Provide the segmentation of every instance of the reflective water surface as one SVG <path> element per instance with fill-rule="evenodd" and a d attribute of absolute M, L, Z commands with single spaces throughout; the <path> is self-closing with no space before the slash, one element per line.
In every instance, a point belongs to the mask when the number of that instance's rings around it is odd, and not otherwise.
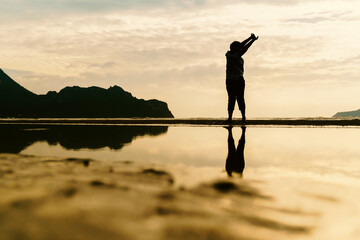
<path fill-rule="evenodd" d="M 300 231 L 302 228 L 289 228 L 289 226 L 308 226 L 304 232 L 310 235 L 299 235 L 299 239 L 359 239 L 360 235 L 360 206 L 358 202 L 360 195 L 360 150 L 358 143 L 360 136 L 360 128 L 273 128 L 269 127 L 225 128 L 221 127 L 127 126 L 76 126 L 54 125 L 50 126 L 32 125 L 0 125 L 0 153 L 8 153 L 39 156 L 82 158 L 90 158 L 106 162 L 121 161 L 143 163 L 164 166 L 174 177 L 175 186 L 194 187 L 204 182 L 219 178 L 233 180 L 246 187 L 250 186 L 258 189 L 262 196 L 268 196 L 267 200 L 254 200 L 254 206 L 260 209 L 257 213 L 261 218 L 247 218 L 248 223 L 260 227 L 265 230 L 270 228 L 279 232 Z M 232 211 L 239 206 L 229 198 L 224 197 L 216 204 L 222 209 Z M 240 211 L 247 213 L 250 209 L 245 208 Z M 285 223 L 279 226 L 278 221 Z"/>
<path fill-rule="evenodd" d="M 360 149 L 357 144 L 360 137 L 360 128 L 246 128 L 235 127 L 231 129 L 218 127 L 178 127 L 156 126 L 60 126 L 0 125 L 0 153 L 18 153 L 39 156 L 50 156 L 91 158 L 108 161 L 117 160 L 140 162 L 146 162 L 170 165 L 180 170 L 187 168 L 187 172 L 197 171 L 196 175 L 191 177 L 193 183 L 196 177 L 201 180 L 215 176 L 228 175 L 237 177 L 250 178 L 256 177 L 267 178 L 285 176 L 308 178 L 338 183 L 358 184 L 360 175 Z M 180 183 L 186 180 L 178 179 Z"/>

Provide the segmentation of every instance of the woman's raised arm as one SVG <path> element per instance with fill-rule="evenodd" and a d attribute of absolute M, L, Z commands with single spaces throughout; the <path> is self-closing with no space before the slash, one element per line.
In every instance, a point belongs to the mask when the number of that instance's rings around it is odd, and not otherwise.
<path fill-rule="evenodd" d="M 244 42 L 247 41 L 244 46 L 240 49 L 240 52 L 241 56 L 245 54 L 249 48 L 254 42 L 255 41 L 258 39 L 258 35 L 257 37 L 252 33 L 250 37 L 248 39 L 244 40 Z"/>

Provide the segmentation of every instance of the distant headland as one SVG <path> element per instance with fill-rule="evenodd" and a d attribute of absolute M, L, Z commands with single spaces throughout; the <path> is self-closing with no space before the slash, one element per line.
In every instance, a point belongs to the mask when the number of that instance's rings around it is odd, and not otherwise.
<path fill-rule="evenodd" d="M 360 109 L 358 110 L 352 111 L 340 112 L 336 113 L 333 117 L 360 117 Z"/>
<path fill-rule="evenodd" d="M 118 86 L 114 86 L 107 89 L 96 87 L 92 87 L 84 88 L 75 86 L 73 87 L 66 87 L 59 92 L 51 91 L 44 95 L 38 95 L 31 92 L 20 85 L 8 76 L 5 72 L 0 69 L 0 117 L 5 118 L 9 117 L 22 118 L 131 118 L 135 117 L 142 118 L 146 117 L 157 118 L 174 118 L 166 103 L 155 99 L 148 100 L 138 99 Z"/>

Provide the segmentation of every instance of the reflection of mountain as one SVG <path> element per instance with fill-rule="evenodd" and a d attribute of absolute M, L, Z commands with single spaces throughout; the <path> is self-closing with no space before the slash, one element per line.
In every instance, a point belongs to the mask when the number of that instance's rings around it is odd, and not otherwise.
<path fill-rule="evenodd" d="M 120 149 L 125 145 L 132 142 L 135 137 L 148 135 L 153 136 L 162 134 L 167 132 L 168 127 L 164 126 L 91 126 L 61 125 L 44 126 L 38 125 L 0 125 L 0 153 L 19 153 L 27 147 L 38 141 L 46 141 L 51 145 L 59 144 L 65 148 L 74 150 L 86 148 L 89 149 L 97 149 L 105 147 L 108 147 L 112 149 Z"/>
<path fill-rule="evenodd" d="M 353 111 L 344 112 L 340 112 L 336 113 L 333 117 L 360 117 L 360 108 L 359 110 Z"/>
<path fill-rule="evenodd" d="M 49 92 L 45 95 L 37 95 L 25 89 L 13 80 L 0 69 L 0 117 L 36 117 L 65 118 L 112 118 L 141 117 L 174 118 L 166 103 L 155 99 L 149 100 L 138 99 L 132 96 L 131 93 L 125 91 L 120 87 L 116 86 L 105 89 L 97 87 L 82 88 L 80 87 L 67 87 L 58 92 Z"/>

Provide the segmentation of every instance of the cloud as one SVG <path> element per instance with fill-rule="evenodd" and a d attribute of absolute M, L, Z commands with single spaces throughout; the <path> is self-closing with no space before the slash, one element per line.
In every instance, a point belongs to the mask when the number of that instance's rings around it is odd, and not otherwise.
<path fill-rule="evenodd" d="M 290 18 L 282 20 L 284 22 L 288 22 L 305 23 L 309 23 L 314 24 L 327 21 L 333 21 L 346 20 L 344 21 L 352 20 L 356 20 L 356 19 L 349 17 L 351 15 L 352 11 L 335 12 L 325 11 L 326 12 L 312 13 L 308 13 L 306 17 L 292 18 Z"/>
<path fill-rule="evenodd" d="M 213 6 L 224 6 L 232 4 L 245 4 L 252 5 L 256 4 L 271 5 L 295 5 L 305 2 L 300 0 L 270 0 L 272 1 L 264 0 L 225 0 L 221 1 L 213 0 L 120 0 L 70 0 L 22 0 L 0 0 L 1 10 L 0 8 L 0 13 L 8 16 L 11 15 L 42 17 L 38 14 L 47 14 L 61 13 L 65 14 L 76 13 L 88 13 L 109 11 L 130 10 L 134 9 L 138 10 L 162 8 L 185 8 L 183 9 Z M 313 0 L 317 2 L 322 0 Z"/>
<path fill-rule="evenodd" d="M 105 69 L 108 69 L 116 66 L 117 64 L 117 62 L 113 61 L 109 61 L 104 63 L 99 64 L 93 63 L 94 64 L 89 64 L 88 67 L 90 68 L 103 69 L 101 70 Z M 70 68 L 77 67 L 75 65 L 69 65 L 68 68 Z"/>
<path fill-rule="evenodd" d="M 44 93 L 71 85 L 108 87 L 117 84 L 138 97 L 147 99 L 157 98 L 168 102 L 176 116 L 219 116 L 223 110 L 226 115 L 225 66 L 225 53 L 233 40 L 242 40 L 253 31 L 261 36 L 245 56 L 245 73 L 250 96 L 256 96 L 257 105 L 249 108 L 253 115 L 262 115 L 262 104 L 269 105 L 274 94 L 291 89 L 292 94 L 298 87 L 315 95 L 313 85 L 318 89 L 355 84 L 359 77 L 359 57 L 353 56 L 358 46 L 355 33 L 357 22 L 339 23 L 332 20 L 339 19 L 345 20 L 356 17 L 356 10 L 346 10 L 351 4 L 336 6 L 329 1 L 325 7 L 319 0 L 307 1 L 265 1 L 261 0 L 247 1 L 217 1 L 213 0 L 191 1 L 65 1 L 8 1 L 0 0 L 6 8 L 13 8 L 16 14 L 20 11 L 32 18 L 48 14 L 61 14 L 41 19 L 34 19 L 30 21 L 0 21 L 1 46 L 5 46 L 0 54 L 0 66 L 9 69 L 24 70 L 11 72 L 11 76 L 26 88 L 37 93 Z M 284 104 L 279 100 L 275 103 L 280 113 Z M 291 94 L 283 94 L 281 100 L 287 101 L 284 96 L 291 98 Z M 349 29 L 351 34 L 342 34 L 344 29 Z M 296 104 L 301 105 L 301 99 L 293 99 Z M 308 21 L 323 24 L 302 24 Z M 329 106 L 336 101 L 329 97 Z M 321 11 L 309 12 L 309 9 L 321 9 Z M 4 19 L 8 15 L 0 14 Z M 262 95 L 265 90 L 267 98 Z"/>
<path fill-rule="evenodd" d="M 344 59 L 334 60 L 324 59 L 299 63 L 285 63 L 280 66 L 260 66 L 252 65 L 248 70 L 249 74 L 254 81 L 257 82 L 257 86 L 269 87 L 272 84 L 280 86 L 296 86 L 305 85 L 309 86 L 318 85 L 330 85 L 328 84 L 336 85 L 340 84 L 345 85 L 350 85 L 356 82 L 360 77 L 360 72 L 354 70 L 360 63 L 360 56 L 355 56 Z M 268 82 L 270 78 L 272 82 Z"/>
<path fill-rule="evenodd" d="M 0 11 L 3 14 L 20 14 L 35 15 L 38 13 L 85 13 L 123 10 L 134 9 L 138 9 L 142 10 L 150 8 L 178 7 L 185 8 L 207 5 L 206 4 L 213 1 L 209 0 L 135 0 L 94 0 L 50 0 L 52 1 L 44 0 L 34 0 L 30 1 L 26 0 L 1 0 L 0 3 L 2 7 Z M 234 2 L 232 1 L 225 1 L 224 4 L 227 2 Z"/>

